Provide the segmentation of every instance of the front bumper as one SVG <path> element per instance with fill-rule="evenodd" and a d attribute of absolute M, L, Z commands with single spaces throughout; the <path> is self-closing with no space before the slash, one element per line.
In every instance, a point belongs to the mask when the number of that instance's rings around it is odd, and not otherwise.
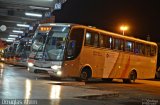
<path fill-rule="evenodd" d="M 46 72 L 51 76 L 58 77 L 62 77 L 62 75 L 58 72 L 61 72 L 61 70 L 56 71 L 50 68 L 44 68 L 33 66 L 32 67 L 28 67 L 28 71 L 32 73 Z"/>

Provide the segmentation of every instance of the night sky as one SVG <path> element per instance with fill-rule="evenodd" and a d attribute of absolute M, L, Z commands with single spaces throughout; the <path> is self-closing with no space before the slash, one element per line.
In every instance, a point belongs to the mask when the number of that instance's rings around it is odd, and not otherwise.
<path fill-rule="evenodd" d="M 63 5 L 61 10 L 57 10 L 52 13 L 56 16 L 56 22 L 74 23 L 78 23 L 78 24 L 95 26 L 95 27 L 109 31 L 121 34 L 123 33 L 119 30 L 120 25 L 125 24 L 129 26 L 130 27 L 128 31 L 127 30 L 126 35 L 136 37 L 143 39 L 146 39 L 146 35 L 150 35 L 151 39 L 151 41 L 160 42 L 160 5 L 158 1 L 156 0 L 67 0 L 67 2 Z"/>

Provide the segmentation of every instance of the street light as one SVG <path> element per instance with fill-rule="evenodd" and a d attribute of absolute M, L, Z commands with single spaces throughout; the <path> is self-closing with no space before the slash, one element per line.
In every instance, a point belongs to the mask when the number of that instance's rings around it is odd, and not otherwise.
<path fill-rule="evenodd" d="M 127 31 L 129 27 L 124 25 L 120 27 L 120 30 L 122 30 L 124 36 L 125 32 L 126 31 Z"/>

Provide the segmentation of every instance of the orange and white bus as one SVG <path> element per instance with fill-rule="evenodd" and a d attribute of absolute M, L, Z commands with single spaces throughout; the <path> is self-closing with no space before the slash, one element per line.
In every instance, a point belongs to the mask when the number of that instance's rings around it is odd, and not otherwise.
<path fill-rule="evenodd" d="M 61 24 L 55 23 L 57 24 L 52 25 L 52 28 L 49 33 L 45 43 L 39 51 L 38 50 L 35 57 L 35 61 L 30 67 L 29 65 L 29 70 L 36 71 L 38 70 L 47 71 L 51 77 L 72 77 L 77 79 L 86 80 L 90 78 L 102 78 L 103 80 L 122 79 L 126 83 L 134 81 L 137 79 L 149 79 L 155 77 L 157 57 L 157 52 L 158 48 L 156 43 L 143 40 L 132 37 L 125 36 L 118 34 L 86 26 L 74 24 Z"/>

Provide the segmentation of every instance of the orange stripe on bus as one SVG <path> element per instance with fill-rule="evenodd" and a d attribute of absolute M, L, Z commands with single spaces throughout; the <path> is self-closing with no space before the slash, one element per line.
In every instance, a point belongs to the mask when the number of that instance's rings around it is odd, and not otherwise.
<path fill-rule="evenodd" d="M 121 76 L 121 78 L 124 78 L 126 74 L 130 64 L 130 56 L 129 56 L 127 64 L 126 64 Z"/>

